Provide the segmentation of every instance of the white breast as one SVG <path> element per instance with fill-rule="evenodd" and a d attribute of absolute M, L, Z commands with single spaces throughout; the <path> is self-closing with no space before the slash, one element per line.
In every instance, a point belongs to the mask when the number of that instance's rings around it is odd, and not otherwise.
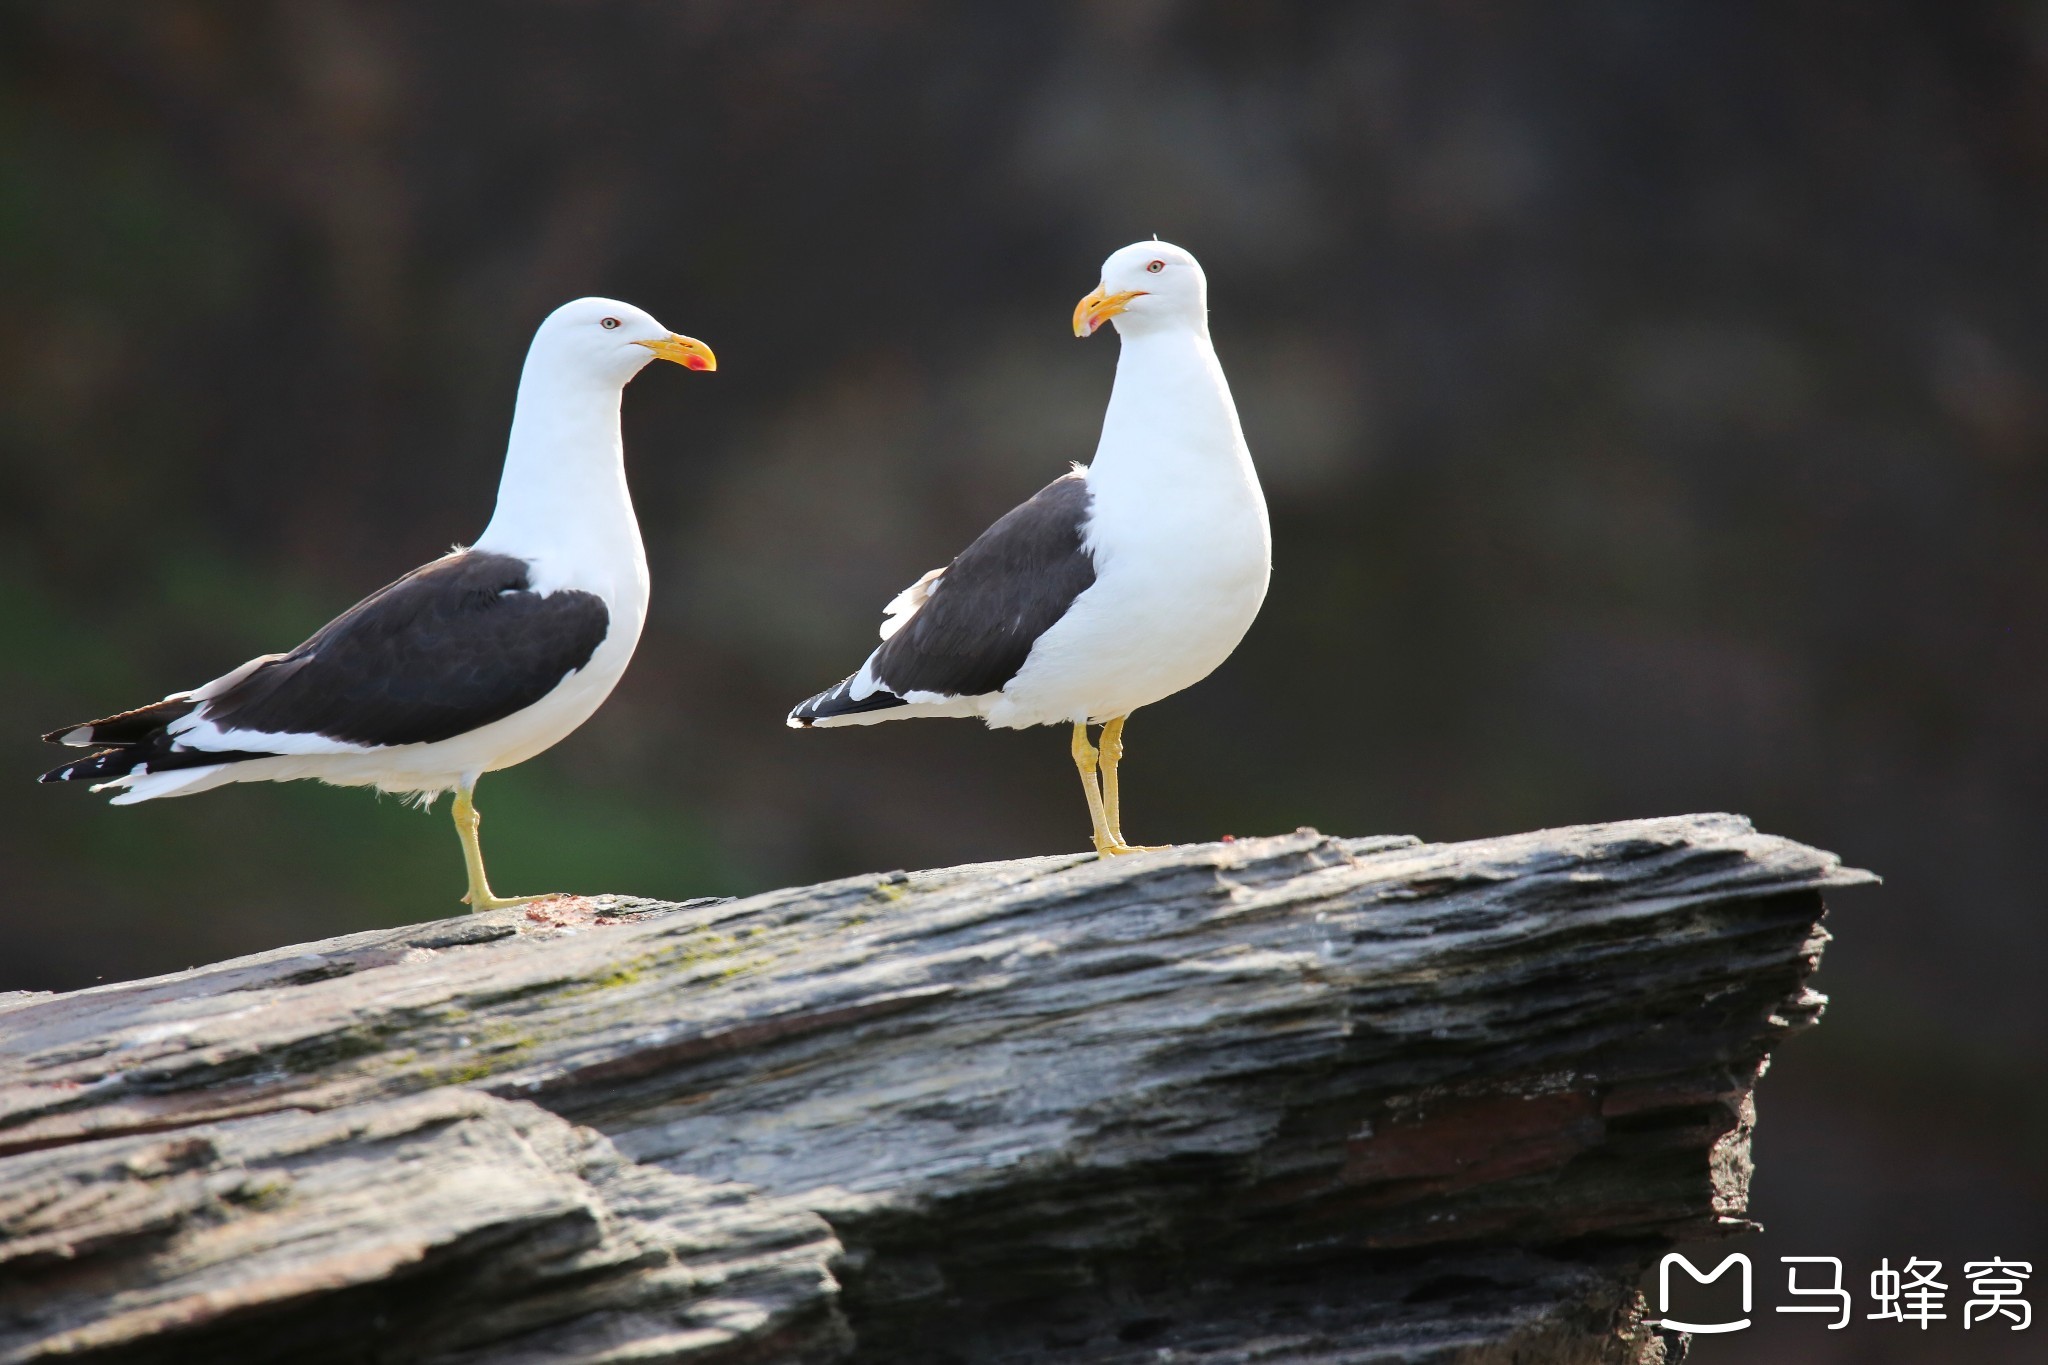
<path fill-rule="evenodd" d="M 1203 679 L 1229 657 L 1251 625 L 1266 595 L 1270 571 L 1270 536 L 1256 482 L 1188 483 L 1150 504 L 1113 495 L 1098 501 L 1086 540 L 1096 560 L 1097 580 L 1035 645 L 1022 670 L 987 709 L 988 722 L 997 727 L 1110 719 L 1158 701 Z"/>

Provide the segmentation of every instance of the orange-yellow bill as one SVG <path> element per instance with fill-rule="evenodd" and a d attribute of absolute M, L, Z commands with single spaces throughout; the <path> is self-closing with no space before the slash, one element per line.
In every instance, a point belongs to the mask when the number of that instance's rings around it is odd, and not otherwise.
<path fill-rule="evenodd" d="M 1135 290 L 1107 294 L 1101 286 L 1080 301 L 1075 310 L 1073 320 L 1074 332 L 1077 337 L 1087 337 L 1106 321 L 1124 312 L 1129 301 L 1149 291 Z"/>
<path fill-rule="evenodd" d="M 646 347 L 661 359 L 682 365 L 688 369 L 702 371 L 715 371 L 717 367 L 716 357 L 710 348 L 700 341 L 673 333 L 667 338 L 657 341 L 638 341 L 634 343 Z"/>

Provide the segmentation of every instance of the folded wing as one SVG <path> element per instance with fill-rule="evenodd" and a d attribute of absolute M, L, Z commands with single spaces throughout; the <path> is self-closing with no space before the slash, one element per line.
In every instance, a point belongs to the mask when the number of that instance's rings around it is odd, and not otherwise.
<path fill-rule="evenodd" d="M 602 599 L 588 592 L 534 593 L 525 559 L 465 550 L 429 564 L 366 598 L 291 652 L 256 659 L 209 685 L 132 711 L 51 733 L 48 740 L 78 746 L 107 746 L 89 757 L 44 774 L 44 781 L 95 779 L 285 754 L 346 753 L 450 739 L 511 715 L 541 699 L 589 660 L 608 633 L 609 615 Z"/>
<path fill-rule="evenodd" d="M 857 674 L 794 708 L 788 723 L 800 727 L 923 702 L 980 696 L 1001 691 L 1023 666 L 1035 643 L 1095 581 L 1095 568 L 1084 542 L 1091 495 L 1084 473 L 1076 472 L 1057 480 L 997 521 L 943 570 L 926 575 L 891 603 L 882 643 Z"/>

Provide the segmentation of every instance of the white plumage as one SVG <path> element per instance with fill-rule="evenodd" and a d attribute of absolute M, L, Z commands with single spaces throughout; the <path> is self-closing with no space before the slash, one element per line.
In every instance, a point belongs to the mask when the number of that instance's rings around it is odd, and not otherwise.
<path fill-rule="evenodd" d="M 1183 690 L 1206 677 L 1234 651 L 1262 606 L 1270 578 L 1271 540 L 1267 509 L 1225 377 L 1210 341 L 1204 296 L 1199 307 L 1140 318 L 1129 304 L 1115 319 L 1123 347 L 1100 441 L 1084 476 L 1091 497 L 1083 544 L 1094 563 L 1096 580 L 1037 642 L 1023 668 L 985 712 L 991 725 L 1008 727 L 1074 721 L 1104 722 Z M 1129 275 L 1128 247 L 1104 265 L 1104 281 Z M 1135 249 L 1140 256 L 1165 244 L 1145 242 Z"/>
<path fill-rule="evenodd" d="M 1112 319 L 1123 341 L 1116 377 L 1095 458 L 1005 517 L 949 566 L 926 574 L 887 605 L 880 646 L 852 677 L 794 709 L 791 726 L 867 724 L 913 716 L 980 716 L 992 727 L 1105 724 L 1100 770 L 1084 731 L 1074 737 L 1101 852 L 1128 851 L 1119 827 L 1115 774 L 1123 720 L 1133 711 L 1199 682 L 1225 660 L 1244 636 L 1264 600 L 1270 575 L 1271 541 L 1266 504 L 1207 325 L 1206 277 L 1190 253 L 1155 240 L 1125 247 L 1104 262 L 1101 286 L 1075 309 L 1077 335 Z"/>
<path fill-rule="evenodd" d="M 133 711 L 57 732 L 50 739 L 100 751 L 45 775 L 45 780 L 97 779 L 94 790 L 114 789 L 114 805 L 195 793 L 230 782 L 312 779 L 430 797 L 453 789 L 470 872 L 472 908 L 515 903 L 491 894 L 483 877 L 470 794 L 480 776 L 530 759 L 577 729 L 611 693 L 633 655 L 649 604 L 649 574 L 625 476 L 619 417 L 623 386 L 657 356 L 696 369 L 716 368 L 708 347 L 670 332 L 642 310 L 618 301 L 588 297 L 557 308 L 538 328 L 523 367 L 494 517 L 472 547 L 457 549 L 367 598 L 292 652 L 253 659 L 210 683 Z"/>

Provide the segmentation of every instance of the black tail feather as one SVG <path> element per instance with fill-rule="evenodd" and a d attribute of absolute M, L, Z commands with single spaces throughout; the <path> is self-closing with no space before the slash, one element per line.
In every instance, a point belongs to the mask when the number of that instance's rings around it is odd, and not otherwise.
<path fill-rule="evenodd" d="M 37 780 L 42 783 L 74 781 L 109 782 L 134 774 L 163 772 L 251 760 L 274 755 L 247 751 L 209 751 L 183 747 L 166 728 L 201 703 L 174 699 L 46 735 L 51 742 L 79 745 L 99 744 L 95 751 L 42 773 Z"/>
<path fill-rule="evenodd" d="M 41 774 L 37 780 L 43 783 L 84 780 L 110 781 L 135 773 L 154 773 L 248 761 L 277 755 L 248 751 L 209 751 L 178 747 L 167 735 L 157 734 L 149 742 L 106 748 Z"/>
<path fill-rule="evenodd" d="M 146 742 L 160 734 L 164 727 L 190 713 L 200 703 L 182 698 L 157 702 L 100 719 L 52 731 L 42 736 L 46 742 L 83 747 L 98 745 L 126 745 Z"/>
<path fill-rule="evenodd" d="M 849 690 L 854 678 L 850 677 L 833 687 L 814 696 L 794 708 L 788 718 L 788 725 L 798 728 L 808 728 L 817 721 L 838 716 L 892 709 L 908 705 L 903 698 L 883 688 L 878 688 L 867 696 L 856 700 L 849 697 Z"/>
<path fill-rule="evenodd" d="M 36 780 L 41 783 L 83 780 L 100 781 L 114 780 L 148 764 L 149 754 L 139 746 L 121 746 L 103 749 L 42 773 Z"/>

